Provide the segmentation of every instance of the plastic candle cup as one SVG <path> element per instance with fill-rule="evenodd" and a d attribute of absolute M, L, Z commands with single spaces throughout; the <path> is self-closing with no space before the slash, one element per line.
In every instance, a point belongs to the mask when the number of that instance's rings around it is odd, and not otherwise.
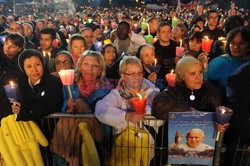
<path fill-rule="evenodd" d="M 168 83 L 168 86 L 173 87 L 175 86 L 176 76 L 176 74 L 174 74 L 174 70 L 171 70 L 171 73 L 166 74 L 166 79 Z"/>
<path fill-rule="evenodd" d="M 74 71 L 73 69 L 70 69 L 66 70 L 62 70 L 58 72 L 61 80 L 64 86 L 67 86 L 69 92 L 70 98 L 73 98 L 72 91 L 71 93 L 70 85 L 72 85 L 74 80 Z"/>
<path fill-rule="evenodd" d="M 174 17 L 172 20 L 172 26 L 176 26 L 178 23 L 178 18 Z"/>
<path fill-rule="evenodd" d="M 146 98 L 141 98 L 143 97 L 139 94 L 137 94 L 139 98 L 134 98 L 132 99 L 132 103 L 135 109 L 137 114 L 144 115 L 145 111 L 146 104 L 147 100 Z"/>
<path fill-rule="evenodd" d="M 140 25 L 141 29 L 147 29 L 148 25 L 147 22 L 141 22 Z"/>
<path fill-rule="evenodd" d="M 177 57 L 181 57 L 183 54 L 185 48 L 183 47 L 176 47 L 176 55 Z"/>
<path fill-rule="evenodd" d="M 95 46 L 96 51 L 101 52 L 102 50 L 102 48 L 103 46 L 101 41 L 96 42 L 94 44 L 94 48 Z"/>
<path fill-rule="evenodd" d="M 151 44 L 153 40 L 153 36 L 151 35 L 145 35 L 144 37 L 147 43 Z"/>
<path fill-rule="evenodd" d="M 4 88 L 7 96 L 10 101 L 13 101 L 18 100 L 18 94 L 19 96 L 18 89 L 18 85 L 16 84 L 12 81 L 11 80 L 9 85 L 5 85 Z"/>
<path fill-rule="evenodd" d="M 209 53 L 211 49 L 213 43 L 213 39 L 209 39 L 208 36 L 204 36 L 204 38 L 202 40 L 202 51 L 206 53 Z"/>
<path fill-rule="evenodd" d="M 220 106 L 216 108 L 216 112 L 215 117 L 216 123 L 223 125 L 227 123 L 230 119 L 233 113 L 233 111 L 229 108 L 224 106 Z M 218 141 L 220 136 L 220 132 L 218 130 L 217 132 L 216 141 Z"/>

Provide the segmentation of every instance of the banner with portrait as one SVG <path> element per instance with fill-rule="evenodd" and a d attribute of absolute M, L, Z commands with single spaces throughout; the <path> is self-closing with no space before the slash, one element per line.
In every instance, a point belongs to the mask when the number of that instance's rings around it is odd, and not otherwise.
<path fill-rule="evenodd" d="M 169 114 L 168 139 L 168 164 L 190 164 L 209 165 L 213 165 L 213 160 L 215 148 L 216 129 L 215 126 L 215 113 L 201 112 L 174 112 Z"/>

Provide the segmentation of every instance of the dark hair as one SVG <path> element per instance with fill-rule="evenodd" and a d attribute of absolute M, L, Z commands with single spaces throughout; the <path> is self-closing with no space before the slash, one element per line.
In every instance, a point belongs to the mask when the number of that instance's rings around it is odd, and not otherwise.
<path fill-rule="evenodd" d="M 232 16 L 227 17 L 224 22 L 223 25 L 223 30 L 225 34 L 226 32 L 226 34 L 231 30 L 238 27 L 243 26 L 244 23 L 242 18 L 240 16 L 236 15 L 232 15 Z"/>
<path fill-rule="evenodd" d="M 41 53 L 38 51 L 34 49 L 28 49 L 26 50 L 25 50 L 19 55 L 18 60 L 18 64 L 21 71 L 24 72 L 24 60 L 28 58 L 30 58 L 34 56 L 38 57 L 41 61 L 44 68 L 45 64 L 44 59 Z"/>
<path fill-rule="evenodd" d="M 92 31 L 93 33 L 93 30 L 89 27 L 84 27 L 86 28 L 82 28 L 80 32 L 80 34 L 85 31 L 88 30 Z"/>
<path fill-rule="evenodd" d="M 230 46 L 231 42 L 232 42 L 236 35 L 240 34 L 243 41 L 249 42 L 248 43 L 248 49 L 250 49 L 250 37 L 249 39 L 250 33 L 250 29 L 245 27 L 240 27 L 236 28 L 230 31 L 227 36 L 227 41 L 225 49 L 225 52 L 230 55 L 231 55 Z"/>
<path fill-rule="evenodd" d="M 141 45 L 138 49 L 136 53 L 136 56 L 139 60 L 140 58 L 140 54 L 143 47 L 147 45 Z"/>
<path fill-rule="evenodd" d="M 82 35 L 78 34 L 76 34 L 72 35 L 72 37 L 70 39 L 69 47 L 70 46 L 71 46 L 73 41 L 76 40 L 82 40 L 83 41 L 85 46 L 86 46 L 86 41 L 84 37 Z"/>
<path fill-rule="evenodd" d="M 52 40 L 56 39 L 56 33 L 54 29 L 50 28 L 45 28 L 41 30 L 41 34 L 50 34 L 52 39 Z"/>
<path fill-rule="evenodd" d="M 121 25 L 124 25 L 129 31 L 130 27 L 129 23 L 125 21 L 121 21 L 118 25 L 118 26 L 117 30 Z"/>
<path fill-rule="evenodd" d="M 190 50 L 186 50 L 183 54 L 183 56 L 191 55 L 193 57 L 197 59 L 199 55 L 196 51 Z"/>
<path fill-rule="evenodd" d="M 171 25 L 169 23 L 165 22 L 161 22 L 158 27 L 157 32 L 159 32 L 161 27 L 167 26 L 171 27 L 169 28 L 172 29 Z"/>
<path fill-rule="evenodd" d="M 194 40 L 195 39 L 199 42 L 203 41 L 202 40 L 203 34 L 201 31 L 197 31 L 193 33 L 189 38 L 189 40 Z"/>
<path fill-rule="evenodd" d="M 217 13 L 218 15 L 218 12 L 214 9 L 210 9 L 212 10 L 208 10 L 206 14 L 207 19 L 211 13 Z"/>
<path fill-rule="evenodd" d="M 104 55 L 105 51 L 107 47 L 113 47 L 115 49 L 115 53 L 117 57 L 117 51 L 116 47 L 112 44 L 106 44 L 106 46 L 105 44 L 101 53 Z"/>
<path fill-rule="evenodd" d="M 23 51 L 25 44 L 25 40 L 23 36 L 18 33 L 10 33 L 6 38 L 6 40 L 4 41 L 11 40 L 12 41 L 14 45 L 19 46 L 17 47 L 22 48 Z"/>

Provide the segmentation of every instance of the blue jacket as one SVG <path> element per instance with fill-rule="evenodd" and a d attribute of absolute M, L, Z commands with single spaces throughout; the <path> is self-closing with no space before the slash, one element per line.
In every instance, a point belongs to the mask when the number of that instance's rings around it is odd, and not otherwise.
<path fill-rule="evenodd" d="M 94 112 L 95 108 L 96 102 L 100 100 L 110 92 L 111 88 L 111 87 L 108 82 L 105 82 L 105 86 L 100 86 L 100 88 L 96 90 L 95 90 L 93 94 L 87 98 L 87 102 L 92 111 Z M 63 106 L 61 110 L 61 112 L 66 112 L 67 104 L 67 100 L 69 99 L 69 95 L 68 88 L 65 86 L 63 86 L 63 91 L 64 101 Z M 78 87 L 76 83 L 74 83 L 74 84 L 70 86 L 70 88 L 72 92 L 73 98 L 76 99 L 81 97 L 80 94 Z"/>

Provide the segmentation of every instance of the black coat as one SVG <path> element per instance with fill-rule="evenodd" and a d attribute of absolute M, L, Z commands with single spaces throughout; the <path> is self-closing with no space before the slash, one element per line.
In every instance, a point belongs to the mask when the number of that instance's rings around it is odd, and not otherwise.
<path fill-rule="evenodd" d="M 41 79 L 40 83 L 36 85 L 35 85 L 32 89 L 28 82 L 28 78 L 25 76 L 20 79 L 18 83 L 20 98 L 21 105 L 20 112 L 18 115 L 17 120 L 21 120 L 25 121 L 32 120 L 37 123 L 40 127 L 41 119 L 44 117 L 52 113 L 60 111 L 62 106 L 63 100 L 62 88 L 62 84 L 59 78 L 56 77 L 51 75 L 48 71 L 44 71 L 44 74 Z M 11 105 L 6 96 L 5 91 L 1 101 L 1 118 L 2 118 L 11 114 L 12 114 L 12 112 Z M 2 92 L 3 88 L 1 88 Z"/>
<path fill-rule="evenodd" d="M 228 82 L 227 92 L 228 106 L 234 111 L 233 115 L 231 119 L 231 123 L 230 128 L 232 129 L 232 133 L 236 136 L 241 138 L 245 143 L 250 144 L 250 60 L 249 62 L 236 69 L 234 73 L 229 77 Z"/>
<path fill-rule="evenodd" d="M 168 113 L 171 112 L 183 112 L 191 110 L 191 108 L 193 108 L 199 111 L 208 112 L 214 112 L 216 107 L 220 105 L 222 101 L 222 94 L 219 90 L 219 89 L 212 85 L 208 83 L 204 82 L 202 86 L 199 90 L 194 90 L 193 93 L 195 96 L 195 100 L 193 101 L 190 100 L 191 90 L 185 87 L 184 83 L 176 83 L 175 87 L 170 87 L 166 90 L 154 98 L 152 110 L 152 115 L 159 119 L 167 120 L 168 118 Z"/>

